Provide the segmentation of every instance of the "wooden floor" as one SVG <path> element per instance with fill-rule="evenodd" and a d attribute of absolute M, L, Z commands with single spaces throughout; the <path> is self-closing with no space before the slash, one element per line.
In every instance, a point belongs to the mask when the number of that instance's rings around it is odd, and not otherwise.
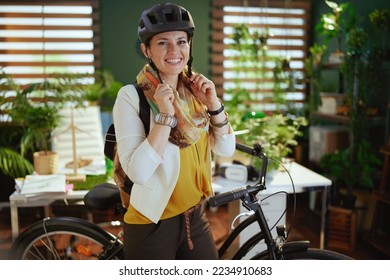
<path fill-rule="evenodd" d="M 289 241 L 300 240 L 309 240 L 312 247 L 319 248 L 320 218 L 320 214 L 309 209 L 308 204 L 308 198 L 307 194 L 297 194 L 297 210 L 295 214 L 295 222 L 288 236 Z M 230 221 L 227 207 L 220 207 L 217 209 L 208 209 L 207 213 L 209 218 L 213 233 L 217 246 L 224 240 L 229 232 Z M 7 259 L 7 255 L 12 243 L 9 207 L 0 209 L 0 259 Z M 382 259 L 389 259 L 389 257 L 382 254 L 369 245 L 362 237 L 358 236 L 355 248 L 349 251 L 338 251 L 357 259 L 371 260 Z M 37 208 L 20 208 L 19 213 L 20 225 L 22 230 L 31 223 L 40 219 L 43 217 L 43 208 L 35 207 Z M 87 218 L 85 209 L 81 206 L 66 206 L 56 205 L 52 207 L 53 215 L 63 215 L 78 216 L 83 218 Z M 93 213 L 95 221 L 102 221 L 113 218 L 112 213 Z M 291 224 L 293 214 L 290 208 L 287 213 L 287 229 Z"/>

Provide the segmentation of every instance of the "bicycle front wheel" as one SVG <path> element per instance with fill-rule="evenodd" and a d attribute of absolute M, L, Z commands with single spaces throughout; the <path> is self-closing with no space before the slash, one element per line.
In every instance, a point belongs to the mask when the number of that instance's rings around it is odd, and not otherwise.
<path fill-rule="evenodd" d="M 289 260 L 350 260 L 354 259 L 350 257 L 340 253 L 333 251 L 322 249 L 309 248 L 306 252 L 302 252 L 290 253 L 283 255 L 284 259 Z"/>
<path fill-rule="evenodd" d="M 277 257 L 279 258 L 277 259 L 284 260 L 353 260 L 353 258 L 337 252 L 323 249 L 310 248 L 305 251 L 299 252 L 286 252 Z M 265 251 L 263 252 L 258 254 L 251 259 L 253 260 L 267 260 L 268 258 L 268 253 L 269 252 Z"/>
<path fill-rule="evenodd" d="M 58 217 L 54 218 L 47 218 L 37 222 L 30 226 L 21 234 L 17 238 L 13 244 L 10 253 L 10 258 L 16 260 L 90 260 L 123 259 L 122 242 L 112 234 L 106 231 L 94 224 L 81 219 L 70 217 Z"/>

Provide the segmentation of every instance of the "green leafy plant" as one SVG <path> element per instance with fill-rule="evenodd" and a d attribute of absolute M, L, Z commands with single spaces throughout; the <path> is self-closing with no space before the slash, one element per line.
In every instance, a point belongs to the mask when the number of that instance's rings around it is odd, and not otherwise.
<path fill-rule="evenodd" d="M 306 118 L 302 116 L 294 117 L 296 116 L 287 116 L 280 114 L 265 115 L 264 113 L 258 113 L 252 112 L 252 113 L 244 115 L 240 123 L 239 129 L 245 133 L 237 135 L 238 139 L 245 143 L 250 144 L 261 143 L 264 151 L 270 160 L 268 165 L 269 171 L 278 169 L 279 165 L 283 158 L 291 154 L 293 146 L 299 145 L 297 139 L 303 134 L 301 128 L 308 125 L 308 122 Z"/>
<path fill-rule="evenodd" d="M 315 30 L 317 34 L 322 35 L 324 40 L 323 43 L 324 45 L 328 44 L 331 40 L 335 38 L 337 43 L 337 47 L 339 51 L 342 51 L 342 40 L 344 35 L 349 32 L 350 28 L 354 25 L 355 21 L 354 12 L 350 7 L 350 3 L 341 3 L 339 4 L 335 2 L 325 0 L 326 5 L 333 11 L 326 13 L 321 16 L 319 23 L 315 26 Z M 348 17 L 347 11 L 351 12 L 350 13 L 350 17 Z"/>
<path fill-rule="evenodd" d="M 388 9 L 374 9 L 369 15 L 369 19 L 372 24 L 374 28 L 381 30 L 388 30 L 390 27 L 390 10 Z"/>
<path fill-rule="evenodd" d="M 35 102 L 32 101 L 32 95 L 36 97 L 39 96 L 43 99 L 46 95 L 49 99 L 50 97 L 48 89 L 49 85 L 46 82 L 42 84 L 32 84 L 22 91 L 17 93 L 12 103 L 12 109 L 9 113 L 13 122 L 23 128 L 23 134 L 21 140 L 21 153 L 24 157 L 28 151 L 46 151 L 50 150 L 51 138 L 51 134 L 54 128 L 59 124 L 60 118 L 59 110 L 63 104 L 57 101 Z"/>
<path fill-rule="evenodd" d="M 381 44 L 380 48 L 388 55 L 388 50 L 386 53 L 386 48 L 388 48 L 389 41 L 390 19 L 390 10 L 388 9 L 375 9 L 367 16 L 369 16 L 369 20 L 376 32 L 378 32 L 380 37 L 381 37 Z"/>
<path fill-rule="evenodd" d="M 4 174 L 13 178 L 24 177 L 29 174 L 33 174 L 34 168 L 30 161 L 29 161 L 17 152 L 10 148 L 4 147 L 0 147 L 0 169 Z"/>
<path fill-rule="evenodd" d="M 364 140 L 359 143 L 357 150 L 357 159 L 355 163 L 351 162 L 351 146 L 345 149 L 337 152 L 324 155 L 320 160 L 320 166 L 325 172 L 327 174 L 333 178 L 338 186 L 346 186 L 347 191 L 346 196 L 349 197 L 353 196 L 353 190 L 358 187 L 366 188 L 370 189 L 374 187 L 373 175 L 377 167 L 381 166 L 381 162 L 377 154 L 372 149 L 371 144 L 366 140 Z"/>
<path fill-rule="evenodd" d="M 321 83 L 322 73 L 321 69 L 323 62 L 324 55 L 327 50 L 327 45 L 320 45 L 316 43 L 309 48 L 309 56 L 306 58 L 304 66 L 307 78 L 310 79 L 310 93 L 308 102 L 309 110 L 312 112 L 316 112 L 321 103 L 320 93 L 321 91 Z"/>
<path fill-rule="evenodd" d="M 110 109 L 112 108 L 112 101 L 115 100 L 117 94 L 119 90 L 123 85 L 123 84 L 115 79 L 111 71 L 106 69 L 102 69 L 104 70 L 99 70 L 95 71 L 94 76 L 95 81 L 91 84 L 85 85 L 82 88 L 84 98 L 92 104 L 96 104 L 101 106 L 103 110 Z M 102 104 L 107 103 L 109 104 Z"/>

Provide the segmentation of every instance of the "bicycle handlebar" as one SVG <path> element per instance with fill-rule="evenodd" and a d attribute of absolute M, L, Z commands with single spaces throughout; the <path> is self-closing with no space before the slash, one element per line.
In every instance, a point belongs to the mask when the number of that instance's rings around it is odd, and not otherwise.
<path fill-rule="evenodd" d="M 263 163 L 258 182 L 253 186 L 249 186 L 231 191 L 219 194 L 212 197 L 209 200 L 210 205 L 214 207 L 228 203 L 232 201 L 240 199 L 249 194 L 252 193 L 256 194 L 261 190 L 265 188 L 265 181 L 266 171 L 268 159 L 262 150 L 261 144 L 258 143 L 253 146 L 253 148 L 242 144 L 236 143 L 236 149 L 243 152 L 248 154 L 254 156 L 261 158 Z"/>
<path fill-rule="evenodd" d="M 236 143 L 236 149 L 243 152 L 248 154 L 251 155 L 255 155 L 255 149 L 245 145 L 238 143 Z"/>
<path fill-rule="evenodd" d="M 245 196 L 246 196 L 250 193 L 256 193 L 260 190 L 258 186 L 246 186 L 248 187 L 238 189 L 231 191 L 219 194 L 215 196 L 209 198 L 209 201 L 210 205 L 214 207 L 222 205 L 230 202 L 236 200 L 240 199 Z"/>

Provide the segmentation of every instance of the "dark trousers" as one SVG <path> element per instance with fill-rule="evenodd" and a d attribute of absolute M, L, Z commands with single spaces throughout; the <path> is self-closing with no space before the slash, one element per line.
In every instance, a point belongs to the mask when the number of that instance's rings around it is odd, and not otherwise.
<path fill-rule="evenodd" d="M 189 215 L 190 221 L 190 234 L 194 247 L 191 251 L 189 248 L 186 230 L 185 215 L 180 215 L 160 221 L 156 224 L 124 224 L 124 250 L 126 259 L 151 260 L 172 260 L 176 259 L 189 260 L 203 260 L 218 259 L 218 255 L 217 251 L 205 212 L 204 204 Z"/>

